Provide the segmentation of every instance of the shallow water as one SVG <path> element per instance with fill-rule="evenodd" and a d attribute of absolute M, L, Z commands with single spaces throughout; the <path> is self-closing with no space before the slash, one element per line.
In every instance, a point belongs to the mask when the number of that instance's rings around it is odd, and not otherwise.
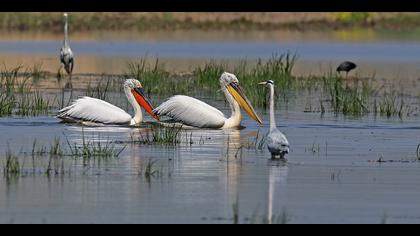
<path fill-rule="evenodd" d="M 103 223 L 107 222 L 120 223 L 233 223 L 233 206 L 238 203 L 240 222 L 260 222 L 270 214 L 278 219 L 286 219 L 288 223 L 380 223 L 385 220 L 390 223 L 420 223 L 420 209 L 417 204 L 420 196 L 418 164 L 415 160 L 420 128 L 417 118 L 404 121 L 396 119 L 344 119 L 330 115 L 321 118 L 319 114 L 282 109 L 277 113 L 278 122 L 291 143 L 291 152 L 286 163 L 269 160 L 268 150 L 238 150 L 239 147 L 253 141 L 258 132 L 267 133 L 268 123 L 260 126 L 246 116 L 243 122 L 244 130 L 187 130 L 184 137 L 189 140 L 192 134 L 193 144 L 184 142 L 175 148 L 156 145 L 129 144 L 119 158 L 92 162 L 86 167 L 81 160 L 68 157 L 65 162 L 65 168 L 71 170 L 70 174 L 49 177 L 43 174 L 9 179 L 0 177 L 0 222 L 51 223 Z M 31 118 L 0 118 L 0 149 L 3 154 L 7 148 L 29 153 L 34 139 L 48 146 L 57 136 L 75 143 L 82 143 L 82 127 L 63 124 L 53 117 Z M 83 131 L 87 137 L 101 136 L 104 140 L 126 141 L 140 132 L 144 134 L 151 131 L 149 126 L 138 128 L 116 127 L 84 127 Z M 161 175 L 148 179 L 138 173 L 150 160 L 154 160 Z M 213 103 L 227 113 L 225 103 Z M 260 110 L 264 121 L 268 119 L 266 112 Z M 376 162 L 382 156 L 383 163 Z M 117 144 L 121 148 L 126 144 Z"/>
<path fill-rule="evenodd" d="M 402 119 L 366 116 L 361 118 L 354 118 L 328 113 L 304 112 L 309 104 L 316 106 L 320 102 L 309 94 L 299 94 L 286 105 L 281 99 L 277 113 L 277 122 L 291 144 L 291 152 L 286 163 L 270 160 L 268 150 L 246 149 L 247 145 L 268 131 L 268 112 L 257 108 L 265 123 L 260 126 L 244 114 L 243 124 L 246 128 L 239 130 L 187 130 L 182 133 L 182 143 L 176 146 L 148 145 L 126 143 L 133 137 L 139 138 L 147 135 L 154 128 L 148 123 L 138 128 L 124 127 L 85 127 L 60 123 L 53 115 L 41 117 L 0 117 L 0 162 L 3 168 L 7 149 L 18 155 L 26 173 L 16 177 L 0 176 L 0 223 L 234 223 L 234 213 L 239 213 L 239 223 L 260 223 L 273 216 L 272 223 L 420 223 L 420 186 L 420 164 L 417 160 L 416 150 L 419 143 L 420 126 L 418 112 Z M 268 34 L 251 33 L 245 34 L 226 33 L 224 38 L 209 32 L 182 33 L 141 35 L 132 32 L 116 34 L 95 32 L 90 35 L 76 35 L 72 44 L 76 57 L 76 73 L 122 73 L 126 68 L 126 62 L 145 53 L 154 56 L 157 52 L 168 67 L 183 71 L 216 57 L 231 62 L 242 58 L 269 57 L 273 51 L 297 50 L 301 62 L 296 68 L 301 74 L 325 73 L 329 66 L 334 67 L 335 61 L 343 59 L 367 60 L 356 73 L 398 78 L 405 89 L 417 89 L 407 78 L 416 78 L 418 61 L 415 56 L 419 47 L 416 41 L 420 38 L 412 34 L 406 38 L 391 34 L 366 32 L 333 34 L 284 32 Z M 36 62 L 42 62 L 44 68 L 53 72 L 58 68 L 57 48 L 62 46 L 58 35 L 8 34 L 0 42 L 0 61 L 6 61 L 6 66 L 22 63 L 32 65 Z M 84 136 L 88 140 L 116 141 L 117 150 L 124 149 L 119 158 L 84 160 L 71 157 L 63 157 L 64 174 L 46 175 L 43 171 L 48 165 L 49 157 L 40 157 L 33 161 L 30 154 L 34 140 L 48 148 L 57 136 L 67 149 L 67 142 L 81 144 Z M 199 98 L 229 114 L 228 107 L 223 100 L 203 96 Z M 44 95 L 55 96 L 56 81 L 41 81 Z M 83 94 L 88 82 L 75 76 L 75 97 Z M 127 100 L 118 94 L 110 94 L 111 101 L 122 108 L 127 109 Z M 146 178 L 144 168 L 150 161 L 155 162 L 154 168 L 161 174 Z M 418 97 L 405 102 L 420 108 Z M 158 104 L 166 97 L 152 97 L 152 104 Z M 192 38 L 194 43 L 185 42 L 186 38 Z M 231 43 L 239 38 L 241 42 Z M 36 163 L 35 172 L 31 166 Z M 154 122 L 147 116 L 147 121 Z"/>
<path fill-rule="evenodd" d="M 227 63 L 237 63 L 241 60 L 248 60 L 253 63 L 257 58 L 268 59 L 275 53 L 279 54 L 289 52 L 297 54 L 298 60 L 294 71 L 295 75 L 324 74 L 330 70 L 334 70 L 341 61 L 348 60 L 354 60 L 359 66 L 355 73 L 361 76 L 370 76 L 374 75 L 378 78 L 417 79 L 418 72 L 420 45 L 420 35 L 418 31 L 410 32 L 361 30 L 343 31 L 270 31 L 266 32 L 256 31 L 194 31 L 144 32 L 129 31 L 115 32 L 102 31 L 94 32 L 70 32 L 70 43 L 76 58 L 75 73 L 102 73 L 119 74 L 127 71 L 127 62 L 148 56 L 152 61 L 156 56 L 169 70 L 180 71 L 188 71 L 211 60 L 221 61 Z M 58 34 L 31 32 L 4 32 L 4 36 L 0 41 L 0 61 L 9 67 L 22 64 L 31 67 L 35 64 L 42 64 L 42 68 L 55 73 L 59 67 L 58 53 L 62 43 L 62 36 Z"/>

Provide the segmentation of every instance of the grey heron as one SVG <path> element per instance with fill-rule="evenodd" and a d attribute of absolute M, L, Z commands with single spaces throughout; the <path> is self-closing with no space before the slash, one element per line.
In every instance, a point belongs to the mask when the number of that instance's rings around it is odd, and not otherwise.
<path fill-rule="evenodd" d="M 63 45 L 60 51 L 60 61 L 64 66 L 65 70 L 69 76 L 69 81 L 66 85 L 65 87 L 68 88 L 72 88 L 72 83 L 71 81 L 74 64 L 74 56 L 69 44 L 68 35 L 68 15 L 69 14 L 65 13 L 63 14 L 65 23 L 64 26 L 64 40 Z"/>
<path fill-rule="evenodd" d="M 267 81 L 259 83 L 261 85 L 266 85 L 270 90 L 270 129 L 269 133 L 267 137 L 267 146 L 270 153 L 271 153 L 272 159 L 275 159 L 277 156 L 284 160 L 285 159 L 285 155 L 289 153 L 289 143 L 285 135 L 277 128 L 276 123 L 275 117 L 274 100 L 274 81 L 270 80 Z"/>

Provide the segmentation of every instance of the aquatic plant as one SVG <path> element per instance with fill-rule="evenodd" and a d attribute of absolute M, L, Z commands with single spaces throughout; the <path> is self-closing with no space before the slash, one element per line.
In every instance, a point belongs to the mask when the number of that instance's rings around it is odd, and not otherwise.
<path fill-rule="evenodd" d="M 131 143 L 145 144 L 150 145 L 158 145 L 175 146 L 181 143 L 182 139 L 182 126 L 180 127 L 175 127 L 177 126 L 169 127 L 157 126 L 153 128 L 151 133 L 147 132 L 146 134 L 142 134 L 141 130 L 139 130 L 139 137 L 137 138 L 131 137 Z"/>
<path fill-rule="evenodd" d="M 265 149 L 267 140 L 268 133 L 262 136 L 259 129 L 257 132 L 257 134 L 251 141 L 251 138 L 248 139 L 248 143 L 242 146 L 249 150 L 252 149 L 261 151 Z"/>
<path fill-rule="evenodd" d="M 288 211 L 284 208 L 280 214 L 274 214 L 270 216 L 264 215 L 259 215 L 258 210 L 255 210 L 251 216 L 252 217 L 245 217 L 244 216 L 243 221 L 248 224 L 286 224 L 291 220 Z M 237 202 L 237 200 L 233 205 L 232 210 L 233 208 L 233 219 L 232 217 L 233 224 L 240 224 L 239 206 Z"/>
<path fill-rule="evenodd" d="M 96 98 L 102 100 L 107 100 L 107 94 L 109 90 L 110 86 L 112 82 L 110 79 L 106 78 L 104 83 L 104 79 L 101 79 L 92 89 L 92 86 L 90 82 L 88 84 L 87 89 L 85 95 L 91 97 Z M 118 86 L 122 88 L 122 83 L 121 82 Z"/>
<path fill-rule="evenodd" d="M 389 94 L 385 95 L 382 97 L 382 101 L 379 102 L 379 105 L 376 105 L 376 99 L 375 101 L 375 105 L 376 109 L 379 109 L 379 114 L 382 116 L 390 117 L 398 115 L 401 119 L 403 115 L 404 103 L 402 96 L 400 96 L 402 101 L 398 102 L 397 101 L 397 97 L 394 92 L 393 94 Z"/>
<path fill-rule="evenodd" d="M 66 136 L 69 151 L 69 155 L 73 157 L 82 157 L 83 159 L 100 158 L 118 158 L 124 150 L 126 146 L 120 149 L 116 147 L 115 142 L 109 140 L 101 141 L 101 137 L 99 135 L 88 139 L 90 140 L 86 140 L 85 134 L 82 128 L 82 144 L 75 143 L 71 143 Z"/>
<path fill-rule="evenodd" d="M 9 150 L 9 151 L 6 152 L 6 161 L 3 168 L 3 173 L 5 177 L 16 176 L 17 176 L 21 173 L 21 169 L 20 164 L 18 157 Z"/>
<path fill-rule="evenodd" d="M 136 62 L 130 62 L 128 65 L 128 71 L 129 72 L 125 73 L 125 78 L 133 78 L 138 80 L 142 83 L 145 92 L 148 96 L 153 95 L 153 96 L 160 95 L 165 95 L 169 94 L 182 93 L 187 91 L 185 88 L 185 81 L 172 79 L 170 77 L 169 79 L 170 73 L 164 69 L 164 65 L 160 64 L 158 58 L 156 58 L 155 63 L 150 66 L 147 62 L 147 58 L 143 58 Z M 183 86 L 179 86 L 180 83 Z"/>
<path fill-rule="evenodd" d="M 315 140 L 312 145 L 309 148 L 305 148 L 305 152 L 307 152 L 307 151 L 312 153 L 314 154 L 318 153 L 318 155 L 319 155 L 321 148 L 319 143 L 315 143 L 317 142 Z"/>
<path fill-rule="evenodd" d="M 50 102 L 46 99 L 43 98 L 41 94 L 37 91 L 35 91 L 35 92 L 27 94 L 22 94 L 19 96 L 17 96 L 16 105 L 14 114 L 16 115 L 23 116 L 30 116 L 45 115 L 49 113 L 50 106 Z"/>
<path fill-rule="evenodd" d="M 46 72 L 42 70 L 42 63 L 36 63 L 38 64 L 34 64 L 32 68 L 31 68 L 25 72 L 25 76 L 28 78 L 32 78 L 32 81 L 34 84 L 38 83 L 41 79 L 45 79 L 47 77 Z"/>
<path fill-rule="evenodd" d="M 369 113 L 369 98 L 373 91 L 369 81 L 363 81 L 355 80 L 350 82 L 346 82 L 341 76 L 331 74 L 323 77 L 324 87 L 323 89 L 330 95 L 329 99 L 331 106 L 332 111 L 336 113 L 336 114 L 341 113 L 345 115 L 361 116 L 365 114 Z"/>
<path fill-rule="evenodd" d="M 162 172 L 155 168 L 155 164 L 157 163 L 157 160 L 153 160 L 149 159 L 145 167 L 141 166 L 139 171 L 138 174 L 138 175 L 144 177 L 148 183 L 149 182 L 150 182 L 152 178 L 162 177 Z"/>

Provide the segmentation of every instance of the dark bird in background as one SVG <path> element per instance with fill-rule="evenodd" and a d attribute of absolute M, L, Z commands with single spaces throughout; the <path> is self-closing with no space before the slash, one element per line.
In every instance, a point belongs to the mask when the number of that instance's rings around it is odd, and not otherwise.
<path fill-rule="evenodd" d="M 346 73 L 346 78 L 348 74 L 351 70 L 352 70 L 356 68 L 358 66 L 354 63 L 349 61 L 345 61 L 343 62 L 338 66 L 336 71 L 338 72 L 345 71 Z"/>
<path fill-rule="evenodd" d="M 65 87 L 68 88 L 72 88 L 72 86 L 71 79 L 73 70 L 74 62 L 74 56 L 69 44 L 68 39 L 68 14 L 64 12 L 64 18 L 65 22 L 64 27 L 64 39 L 63 46 L 60 51 L 60 61 L 64 66 L 65 70 L 69 76 L 69 81 L 66 85 Z"/>

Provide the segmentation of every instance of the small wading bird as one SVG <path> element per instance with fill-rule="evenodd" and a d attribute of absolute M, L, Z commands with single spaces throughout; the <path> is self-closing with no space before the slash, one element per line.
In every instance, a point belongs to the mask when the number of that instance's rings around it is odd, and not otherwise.
<path fill-rule="evenodd" d="M 357 67 L 358 66 L 354 63 L 349 61 L 345 61 L 343 62 L 337 67 L 336 71 L 338 72 L 345 71 L 346 73 L 346 77 L 347 77 L 349 72 Z"/>
<path fill-rule="evenodd" d="M 86 125 L 97 124 L 132 125 L 137 125 L 143 121 L 143 115 L 141 110 L 141 106 L 154 118 L 159 121 L 158 116 L 153 113 L 153 108 L 148 100 L 145 96 L 141 83 L 137 80 L 131 79 L 127 79 L 123 85 L 125 94 L 129 102 L 134 109 L 135 114 L 133 118 L 123 110 L 109 103 L 95 98 L 85 97 L 79 99 L 73 102 L 73 104 L 59 111 L 57 117 L 65 122 L 76 123 L 81 123 Z"/>
<path fill-rule="evenodd" d="M 72 83 L 71 81 L 74 64 L 74 57 L 68 41 L 68 14 L 64 12 L 64 18 L 65 22 L 64 27 L 64 39 L 63 46 L 60 51 L 60 61 L 64 67 L 65 70 L 69 76 L 69 81 L 65 86 L 65 88 L 72 88 Z"/>
<path fill-rule="evenodd" d="M 271 80 L 267 80 L 269 81 L 258 83 L 261 85 L 266 85 L 270 90 L 270 131 L 267 137 L 267 146 L 272 156 L 272 159 L 274 159 L 278 156 L 281 159 L 285 160 L 285 155 L 289 153 L 289 143 L 285 135 L 277 128 L 275 119 L 274 100 L 274 82 Z"/>
<path fill-rule="evenodd" d="M 159 116 L 167 116 L 173 119 L 171 122 L 177 122 L 183 125 L 192 127 L 217 129 L 224 128 L 236 128 L 240 127 L 242 117 L 240 108 L 244 109 L 249 115 L 254 120 L 261 124 L 262 122 L 249 101 L 240 85 L 238 80 L 234 74 L 224 72 L 219 79 L 221 89 L 230 105 L 232 113 L 231 118 L 226 118 L 222 112 L 215 108 L 201 101 L 191 97 L 180 95 L 173 96 L 163 103 L 152 112 Z"/>

